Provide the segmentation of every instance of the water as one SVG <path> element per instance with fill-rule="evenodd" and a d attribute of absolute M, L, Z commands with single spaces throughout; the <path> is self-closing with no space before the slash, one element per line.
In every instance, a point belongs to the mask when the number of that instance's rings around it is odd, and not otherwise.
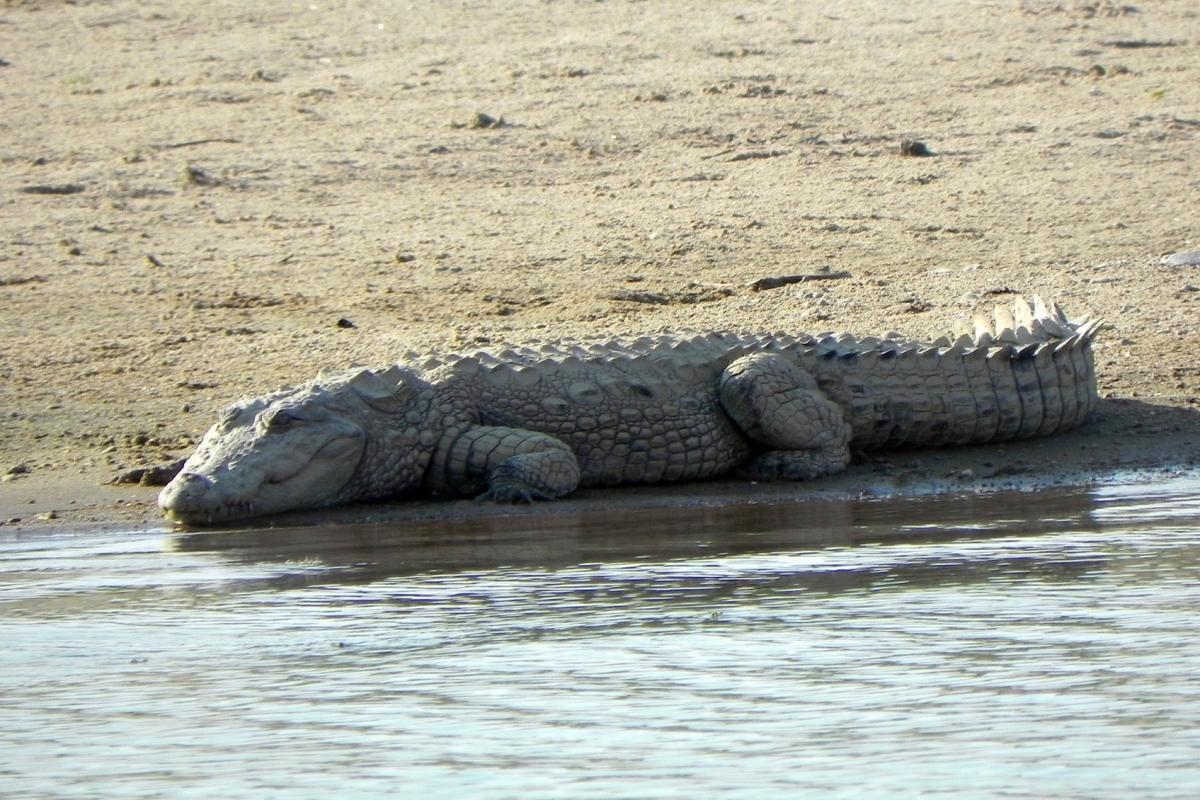
<path fill-rule="evenodd" d="M 0 795 L 7 797 L 419 797 L 423 798 L 914 797 L 1192 798 L 1200 795 L 1200 480 L 1172 484 L 1009 496 L 646 511 L 533 519 L 195 534 L 0 534 Z"/>

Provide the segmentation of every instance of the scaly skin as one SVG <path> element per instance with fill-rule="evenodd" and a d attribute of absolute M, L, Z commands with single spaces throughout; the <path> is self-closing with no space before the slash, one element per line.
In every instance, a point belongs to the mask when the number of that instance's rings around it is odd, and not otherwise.
<path fill-rule="evenodd" d="M 852 450 L 992 442 L 1052 434 L 1079 425 L 1097 400 L 1090 344 L 1100 324 L 1073 324 L 1055 307 L 1037 301 L 995 311 L 995 322 L 979 318 L 952 343 L 947 338 L 931 344 L 850 337 L 741 336 L 722 332 L 685 338 L 666 336 L 626 342 L 554 344 L 489 354 L 412 357 L 399 366 L 324 379 L 236 405 L 212 428 L 159 500 L 169 519 L 196 526 L 268 513 L 382 498 L 419 491 L 441 496 L 478 494 L 501 503 L 558 498 L 582 486 L 632 484 L 707 478 L 731 472 L 750 479 L 810 479 L 844 470 Z"/>

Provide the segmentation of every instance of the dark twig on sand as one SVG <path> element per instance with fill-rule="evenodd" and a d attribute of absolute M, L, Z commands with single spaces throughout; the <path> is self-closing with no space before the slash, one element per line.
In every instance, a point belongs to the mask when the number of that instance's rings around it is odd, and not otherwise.
<path fill-rule="evenodd" d="M 179 142 L 157 144 L 153 146 L 158 149 L 176 149 L 215 143 L 222 143 L 235 144 L 240 143 L 240 140 L 231 138 L 207 138 L 205 139 L 194 140 Z"/>
<path fill-rule="evenodd" d="M 775 276 L 760 278 L 749 285 L 752 291 L 760 291 L 772 289 L 791 284 L 822 280 L 831 280 L 847 278 L 851 276 L 851 272 L 843 271 L 827 272 L 782 276 Z"/>

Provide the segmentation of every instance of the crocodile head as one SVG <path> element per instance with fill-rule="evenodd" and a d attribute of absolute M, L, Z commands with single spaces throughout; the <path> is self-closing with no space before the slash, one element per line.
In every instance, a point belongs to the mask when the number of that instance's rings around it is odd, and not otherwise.
<path fill-rule="evenodd" d="M 398 494 L 419 484 L 440 432 L 434 389 L 408 371 L 394 367 L 384 371 L 363 370 L 234 404 L 208 432 L 178 474 L 159 494 L 159 505 L 170 520 L 191 525 L 213 524 L 276 512 L 314 508 Z"/>

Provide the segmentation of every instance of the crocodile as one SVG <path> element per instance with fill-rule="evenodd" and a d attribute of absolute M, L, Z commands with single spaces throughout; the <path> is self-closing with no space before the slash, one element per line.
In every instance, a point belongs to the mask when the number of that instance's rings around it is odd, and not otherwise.
<path fill-rule="evenodd" d="M 854 453 L 878 448 L 925 447 L 1008 441 L 1062 432 L 1080 425 L 1098 400 L 1092 345 L 1100 321 L 1070 321 L 1058 306 L 1035 297 L 959 322 L 953 335 L 929 343 L 853 335 L 747 335 L 723 332 L 645 337 L 634 340 L 553 342 L 471 354 L 408 354 L 396 365 L 321 375 L 304 385 L 237 402 L 206 434 L 158 499 L 168 519 L 187 525 L 222 523 L 253 516 L 422 493 L 441 497 L 474 495 L 497 502 L 552 501 L 583 487 L 693 480 L 729 475 L 751 480 L 807 480 L 843 471 Z"/>

